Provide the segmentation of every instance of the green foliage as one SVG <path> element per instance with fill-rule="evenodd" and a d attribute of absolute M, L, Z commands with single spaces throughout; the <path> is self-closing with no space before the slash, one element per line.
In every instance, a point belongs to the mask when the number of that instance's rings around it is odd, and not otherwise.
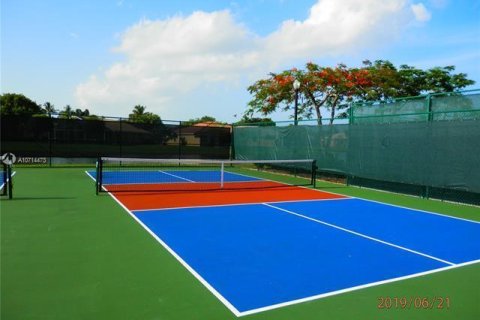
<path fill-rule="evenodd" d="M 378 60 L 373 63 L 367 60 L 363 62 L 365 68 L 370 72 L 373 78 L 373 84 L 366 96 L 360 96 L 361 99 L 371 101 L 376 100 L 387 101 L 394 98 L 418 96 L 423 94 L 445 92 L 451 92 L 458 91 L 476 82 L 468 79 L 465 73 L 454 74 L 455 66 L 437 67 L 426 70 L 422 70 L 408 65 L 401 65 L 398 70 L 391 62 L 383 60 Z"/>
<path fill-rule="evenodd" d="M 254 124 L 262 126 L 274 126 L 276 125 L 274 121 L 270 118 L 263 118 L 253 117 L 249 118 L 248 116 L 244 115 L 241 120 L 233 124 L 235 126 L 249 125 Z"/>
<path fill-rule="evenodd" d="M 59 113 L 61 119 L 62 118 L 71 119 L 73 117 L 74 113 L 72 107 L 70 105 L 66 105 L 64 109 L 64 110 Z"/>
<path fill-rule="evenodd" d="M 74 113 L 76 115 L 74 116 L 81 117 L 86 117 L 90 116 L 90 113 L 88 109 L 86 109 L 82 111 L 82 110 L 77 108 Z"/>
<path fill-rule="evenodd" d="M 59 113 L 60 118 L 67 119 L 78 119 L 91 120 L 95 120 L 99 119 L 99 117 L 90 113 L 88 109 L 80 110 L 82 109 L 76 108 L 74 111 L 73 109 L 70 105 L 66 105 L 63 110 Z"/>
<path fill-rule="evenodd" d="M 44 107 L 43 109 L 46 114 L 50 117 L 56 112 L 54 105 L 49 102 L 45 102 L 43 106 Z"/>
<path fill-rule="evenodd" d="M 30 115 L 35 114 L 42 113 L 41 107 L 35 102 L 28 98 L 22 94 L 11 93 L 7 93 L 0 96 L 0 115 Z"/>
<path fill-rule="evenodd" d="M 322 118 L 321 108 L 330 111 L 330 124 L 338 114 L 345 116 L 345 110 L 350 102 L 367 101 L 388 101 L 398 97 L 415 96 L 428 93 L 447 92 L 454 92 L 473 84 L 474 81 L 467 79 L 467 75 L 462 73 L 454 74 L 455 67 L 451 66 L 434 68 L 427 70 L 423 70 L 406 65 L 396 68 L 390 61 L 384 60 L 371 61 L 365 60 L 361 68 L 350 68 L 343 64 L 339 64 L 335 67 L 322 67 L 314 63 L 307 63 L 304 70 L 291 69 L 285 70 L 280 73 L 271 73 L 268 78 L 259 80 L 247 88 L 252 97 L 244 116 L 250 119 L 256 113 L 267 115 L 276 111 L 283 111 L 290 112 L 294 109 L 295 93 L 293 86 L 295 79 L 300 81 L 301 85 L 297 93 L 299 98 L 298 111 L 299 118 L 310 119 L 315 116 L 320 126 Z"/>
<path fill-rule="evenodd" d="M 194 118 L 184 122 L 181 123 L 184 125 L 192 125 L 200 123 L 209 122 L 211 122 L 218 123 L 215 117 L 205 115 L 200 118 Z"/>
<path fill-rule="evenodd" d="M 462 88 L 466 87 L 475 83 L 473 80 L 467 79 L 467 75 L 463 73 L 455 74 L 450 74 L 455 70 L 455 66 L 448 66 L 446 67 L 437 67 L 427 70 L 425 82 L 426 88 L 430 93 L 449 92 L 456 91 Z"/>
<path fill-rule="evenodd" d="M 162 123 L 161 120 L 160 116 L 150 112 L 145 112 L 146 108 L 145 106 L 140 105 L 136 105 L 129 116 L 129 121 L 138 123 L 151 124 Z"/>

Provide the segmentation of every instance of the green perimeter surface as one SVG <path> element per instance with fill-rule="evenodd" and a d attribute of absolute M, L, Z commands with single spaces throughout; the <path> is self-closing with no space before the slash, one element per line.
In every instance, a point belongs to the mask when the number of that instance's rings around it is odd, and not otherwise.
<path fill-rule="evenodd" d="M 95 196 L 93 181 L 85 175 L 84 168 L 16 168 L 13 200 L 1 199 L 1 319 L 236 319 L 234 315 L 219 301 L 108 195 Z M 480 263 L 469 266 L 402 281 L 369 288 L 243 317 L 251 319 L 480 319 Z M 446 203 L 328 183 L 318 181 L 318 189 L 472 219 L 480 221 L 480 208 Z M 391 309 L 377 309 L 380 297 L 387 298 L 448 297 L 451 306 L 447 309 L 402 309 L 394 304 Z M 257 173 L 272 178 L 271 174 Z"/>

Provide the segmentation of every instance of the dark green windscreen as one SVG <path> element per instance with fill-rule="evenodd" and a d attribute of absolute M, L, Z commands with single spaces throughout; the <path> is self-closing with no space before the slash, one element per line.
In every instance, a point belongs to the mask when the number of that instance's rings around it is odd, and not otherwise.
<path fill-rule="evenodd" d="M 259 127 L 234 127 L 234 142 L 236 159 L 316 159 L 320 171 L 340 173 L 346 176 L 366 178 L 375 180 L 480 193 L 480 120 L 452 120 L 450 121 L 408 122 L 387 124 L 379 123 L 368 123 L 348 125 L 317 126 Z"/>
<path fill-rule="evenodd" d="M 352 105 L 350 116 L 350 123 L 358 124 L 371 123 L 387 123 L 410 122 L 445 120 L 463 120 L 480 119 L 480 94 L 477 90 L 473 90 L 462 93 L 458 92 L 442 93 L 416 97 L 400 98 L 394 101 L 388 102 L 374 102 L 356 103 Z"/>

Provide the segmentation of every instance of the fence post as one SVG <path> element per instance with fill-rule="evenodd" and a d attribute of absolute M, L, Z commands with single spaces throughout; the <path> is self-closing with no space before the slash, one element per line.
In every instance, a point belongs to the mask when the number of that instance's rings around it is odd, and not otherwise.
<path fill-rule="evenodd" d="M 119 145 L 119 149 L 120 157 L 123 157 L 123 142 L 122 144 L 123 136 L 123 122 L 121 117 L 119 120 L 119 141 L 118 139 Z"/>
<path fill-rule="evenodd" d="M 429 122 L 433 121 L 433 117 L 432 102 L 431 94 L 427 94 L 426 99 L 427 108 L 428 114 L 428 120 Z"/>
<path fill-rule="evenodd" d="M 426 99 L 427 108 L 428 114 L 428 122 L 432 122 L 433 120 L 432 100 L 431 94 L 427 94 Z M 424 192 L 423 197 L 427 199 L 429 199 L 430 195 L 430 188 L 427 184 L 424 188 Z M 431 140 L 430 133 L 429 134 L 429 139 L 427 140 Z"/>
<path fill-rule="evenodd" d="M 349 117 L 349 124 L 353 124 L 354 122 L 353 109 L 354 105 L 353 102 L 350 102 L 349 105 L 350 105 L 348 113 Z"/>
<path fill-rule="evenodd" d="M 49 167 L 52 167 L 52 141 L 54 138 L 55 137 L 54 132 L 54 126 L 53 119 L 50 114 L 49 121 L 50 122 L 48 135 L 49 145 L 48 157 L 49 161 Z M 53 139 L 52 137 L 53 135 Z"/>
<path fill-rule="evenodd" d="M 179 121 L 178 139 L 178 158 L 180 161 L 182 154 L 181 146 L 182 142 L 181 144 L 182 132 L 182 123 L 183 122 Z"/>
<path fill-rule="evenodd" d="M 233 122 L 231 126 L 230 141 L 230 160 L 231 160 L 235 159 L 235 155 L 234 140 L 234 125 Z"/>

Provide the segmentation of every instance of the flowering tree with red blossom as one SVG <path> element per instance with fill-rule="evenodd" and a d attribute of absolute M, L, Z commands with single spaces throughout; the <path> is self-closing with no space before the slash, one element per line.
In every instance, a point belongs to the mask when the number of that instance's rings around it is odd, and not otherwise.
<path fill-rule="evenodd" d="M 256 112 L 266 115 L 277 110 L 279 108 L 284 111 L 289 111 L 292 107 L 295 97 L 293 89 L 293 82 L 297 79 L 300 83 L 298 113 L 300 119 L 305 118 L 310 119 L 315 114 L 318 124 L 322 125 L 322 117 L 321 108 L 324 107 L 330 111 L 330 123 L 332 123 L 338 110 L 346 106 L 341 105 L 359 95 L 370 87 L 372 83 L 369 70 L 363 69 L 347 68 L 343 63 L 334 68 L 328 67 L 321 67 L 313 63 L 307 63 L 305 70 L 301 70 L 293 69 L 284 71 L 279 74 L 270 74 L 270 78 L 259 80 L 248 88 L 249 92 L 254 95 L 254 99 L 249 102 L 249 108 L 246 114 L 252 114 Z"/>

